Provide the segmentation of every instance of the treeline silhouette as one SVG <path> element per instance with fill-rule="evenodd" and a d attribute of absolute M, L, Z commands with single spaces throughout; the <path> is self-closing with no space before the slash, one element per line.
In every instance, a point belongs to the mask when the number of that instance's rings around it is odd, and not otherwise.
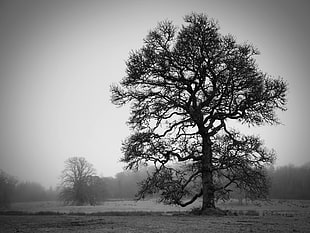
<path fill-rule="evenodd" d="M 285 199 L 310 200 L 310 162 L 302 166 L 287 165 L 268 169 L 268 173 L 270 177 L 271 185 L 269 196 L 270 199 Z M 12 176 L 0 170 L 0 208 L 8 207 L 10 203 L 15 202 L 47 201 L 57 200 L 58 198 L 59 188 L 56 187 L 47 189 L 38 183 L 32 182 L 20 182 Z M 131 171 L 125 171 L 117 173 L 115 177 L 99 177 L 103 180 L 105 187 L 103 200 L 112 199 L 134 199 L 139 187 L 137 184 L 145 178 L 152 168 L 146 168 L 137 172 Z"/>
<path fill-rule="evenodd" d="M 306 200 L 310 200 L 310 162 L 308 163 L 297 167 L 293 165 L 283 166 L 277 168 L 269 169 L 268 173 L 271 179 L 271 187 L 269 195 L 269 198 L 274 199 L 289 199 Z"/>
<path fill-rule="evenodd" d="M 46 201 L 54 201 L 59 200 L 60 187 L 51 187 L 47 189 L 40 184 L 35 182 L 22 182 L 18 181 L 15 177 L 6 173 L 0 169 L 0 209 L 9 207 L 11 203 L 16 202 L 23 202 Z M 104 187 L 103 198 L 100 200 L 113 199 L 134 199 L 136 194 L 138 190 L 138 182 L 145 178 L 147 175 L 147 169 L 143 169 L 138 172 L 129 171 L 125 171 L 117 173 L 115 177 L 100 177 L 104 183 Z"/>
<path fill-rule="evenodd" d="M 14 202 L 21 202 L 42 201 L 49 201 L 56 200 L 58 195 L 58 190 L 55 188 L 51 187 L 48 189 L 44 188 L 41 184 L 34 182 L 21 182 L 16 185 L 13 193 L 12 198 Z"/>
<path fill-rule="evenodd" d="M 117 173 L 115 177 L 103 177 L 104 182 L 106 186 L 105 193 L 105 197 L 108 199 L 134 199 L 136 194 L 138 191 L 139 187 L 138 183 L 142 181 L 143 179 L 147 177 L 147 169 L 143 169 L 137 172 L 129 171 L 125 171 L 118 173 Z"/>
<path fill-rule="evenodd" d="M 35 182 L 20 182 L 14 177 L 6 173 L 0 169 L 0 208 L 7 208 L 13 202 L 21 202 L 44 201 L 49 201 L 56 200 L 58 195 L 58 190 L 55 188 L 49 187 L 51 188 L 47 189 L 40 184 Z"/>

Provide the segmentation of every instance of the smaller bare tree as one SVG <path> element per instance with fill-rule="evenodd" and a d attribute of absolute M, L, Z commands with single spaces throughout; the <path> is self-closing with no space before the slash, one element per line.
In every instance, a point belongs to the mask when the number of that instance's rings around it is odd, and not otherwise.
<path fill-rule="evenodd" d="M 71 157 L 65 161 L 65 167 L 62 172 L 61 179 L 61 190 L 59 196 L 60 200 L 64 201 L 65 204 L 79 205 L 88 204 L 92 205 L 96 204 L 96 196 L 95 189 L 92 187 L 94 179 L 93 179 L 96 174 L 96 172 L 92 164 L 86 161 L 85 157 Z"/>

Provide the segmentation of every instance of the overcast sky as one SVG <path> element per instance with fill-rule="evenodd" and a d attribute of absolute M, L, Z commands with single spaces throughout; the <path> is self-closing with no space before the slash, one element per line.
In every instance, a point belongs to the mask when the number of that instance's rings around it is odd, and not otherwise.
<path fill-rule="evenodd" d="M 40 1 L 24 0 L 16 1 L 8 0 L 0 2 L 0 168 L 22 181 L 36 181 L 47 187 L 56 185 L 65 161 L 70 156 L 83 156 L 95 167 L 99 175 L 112 176 L 121 171 L 124 165 L 119 162 L 121 155 L 120 147 L 122 142 L 130 133 L 128 127 L 125 123 L 129 116 L 129 107 L 117 108 L 110 102 L 110 85 L 120 81 L 125 74 L 125 64 L 130 50 L 139 49 L 145 36 L 160 21 L 166 19 L 173 20 L 176 25 L 182 25 L 184 15 L 192 12 L 205 13 L 218 20 L 222 34 L 232 33 L 240 43 L 246 41 L 253 44 L 262 52 L 256 59 L 261 69 L 276 77 L 281 75 L 289 84 L 288 111 L 278 115 L 284 124 L 276 127 L 268 126 L 245 131 L 249 133 L 260 134 L 267 146 L 276 150 L 278 154 L 276 165 L 294 164 L 299 165 L 309 161 L 309 115 L 310 111 L 309 76 L 310 47 L 309 10 L 308 1 L 217 1 L 198 0 L 182 1 L 178 0 L 104 1 L 64 1 Z"/>

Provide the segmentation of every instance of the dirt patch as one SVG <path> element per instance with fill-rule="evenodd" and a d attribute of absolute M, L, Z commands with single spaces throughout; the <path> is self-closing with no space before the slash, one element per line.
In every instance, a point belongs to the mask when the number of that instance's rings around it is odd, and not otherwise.
<path fill-rule="evenodd" d="M 164 216 L 160 215 L 156 216 L 108 216 L 52 215 L 34 215 L 14 216 L 2 215 L 0 218 L 0 232 L 22 232 L 26 233 L 35 232 L 60 232 L 64 233 L 69 232 L 104 232 L 149 232 L 153 233 L 158 232 L 193 232 L 197 233 L 209 231 L 207 232 L 310 232 L 310 216 L 289 217 L 283 216 L 228 216 L 222 217 L 182 215 L 184 216 Z"/>

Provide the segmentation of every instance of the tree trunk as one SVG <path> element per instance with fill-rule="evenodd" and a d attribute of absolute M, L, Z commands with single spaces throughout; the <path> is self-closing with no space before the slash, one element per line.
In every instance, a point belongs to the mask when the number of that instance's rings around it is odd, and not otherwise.
<path fill-rule="evenodd" d="M 202 207 L 201 212 L 206 212 L 211 209 L 215 209 L 215 200 L 213 179 L 212 168 L 212 153 L 211 146 L 212 144 L 210 138 L 204 135 L 203 140 L 203 144 L 202 171 L 202 179 L 203 199 Z"/>

